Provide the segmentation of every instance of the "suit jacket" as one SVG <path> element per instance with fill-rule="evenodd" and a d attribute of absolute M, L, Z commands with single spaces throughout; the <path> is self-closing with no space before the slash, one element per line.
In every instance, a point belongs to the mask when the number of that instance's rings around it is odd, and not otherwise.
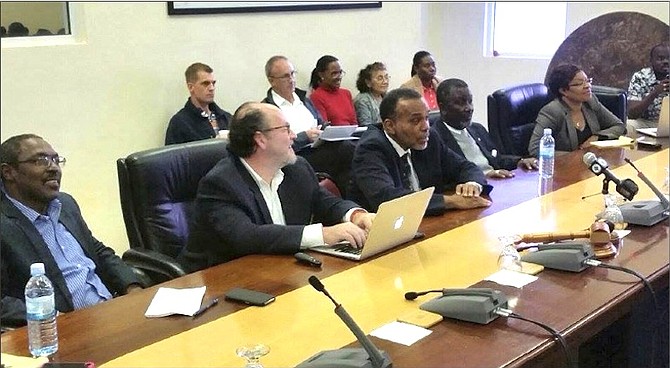
<path fill-rule="evenodd" d="M 536 124 L 529 142 L 528 150 L 531 156 L 537 156 L 539 152 L 539 142 L 543 135 L 544 128 L 551 128 L 553 137 L 555 141 L 555 151 L 573 151 L 579 148 L 579 144 L 576 129 L 571 121 L 569 108 L 560 98 L 556 98 L 541 109 L 536 120 Z M 592 134 L 604 139 L 615 139 L 626 133 L 626 127 L 623 122 L 599 102 L 594 93 L 591 99 L 582 105 L 582 110 L 588 125 L 591 130 Z"/>
<path fill-rule="evenodd" d="M 37 262 L 44 263 L 47 276 L 54 286 L 56 310 L 63 312 L 68 312 L 74 309 L 72 298 L 62 274 L 41 235 L 33 225 L 13 204 L 3 193 L 0 205 L 0 227 L 2 231 L 0 235 L 2 292 L 2 325 L 25 325 L 25 305 L 24 288 L 30 276 L 30 264 Z M 130 267 L 125 264 L 111 249 L 93 237 L 82 216 L 76 201 L 68 194 L 60 193 L 58 197 L 62 204 L 60 221 L 80 244 L 84 252 L 96 265 L 96 273 L 113 295 L 123 294 L 131 283 L 140 283 Z"/>
<path fill-rule="evenodd" d="M 483 155 L 485 156 L 491 166 L 495 169 L 501 169 L 512 170 L 516 169 L 521 156 L 498 154 L 493 157 L 492 150 L 500 151 L 493 142 L 487 130 L 480 124 L 472 122 L 466 129 L 474 139 Z M 444 122 L 440 120 L 432 127 L 437 131 L 439 136 L 450 149 L 465 158 L 465 156 L 461 148 L 451 132 Z"/>
<path fill-rule="evenodd" d="M 376 211 L 381 203 L 410 193 L 411 191 L 403 187 L 398 155 L 386 136 L 380 124 L 369 125 L 367 130 L 362 136 L 355 151 L 352 166 L 352 178 L 348 192 L 350 199 L 360 204 L 369 211 Z M 442 193 L 453 188 L 458 184 L 473 181 L 484 186 L 484 196 L 493 188 L 487 184 L 484 174 L 476 165 L 460 156 L 448 148 L 439 137 L 437 132 L 431 129 L 427 148 L 423 150 L 411 150 L 411 156 L 412 164 L 418 176 L 419 184 L 422 189 L 434 186 L 435 192 L 429 203 L 426 215 L 433 215 L 441 214 L 446 210 Z"/>
<path fill-rule="evenodd" d="M 195 203 L 195 224 L 186 248 L 180 258 L 194 270 L 200 269 L 250 254 L 292 254 L 299 251 L 304 226 L 313 223 L 322 223 L 326 226 L 340 223 L 348 210 L 359 206 L 355 203 L 334 196 L 319 185 L 313 170 L 303 157 L 298 156 L 296 163 L 283 168 L 284 178 L 278 190 L 286 222 L 286 226 L 273 224 L 272 218 L 258 186 L 237 156 L 231 153 L 217 164 L 200 182 Z"/>

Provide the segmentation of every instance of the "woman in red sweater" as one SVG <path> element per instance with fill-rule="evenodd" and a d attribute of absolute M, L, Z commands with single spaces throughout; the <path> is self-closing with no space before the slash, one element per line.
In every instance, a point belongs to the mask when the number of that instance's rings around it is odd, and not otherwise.
<path fill-rule="evenodd" d="M 312 72 L 310 84 L 313 90 L 310 99 L 321 115 L 324 120 L 328 121 L 333 125 L 357 125 L 357 119 L 353 103 L 351 92 L 344 88 L 340 88 L 342 78 L 346 73 L 342 69 L 338 59 L 333 56 L 325 55 L 318 60 L 316 66 Z"/>

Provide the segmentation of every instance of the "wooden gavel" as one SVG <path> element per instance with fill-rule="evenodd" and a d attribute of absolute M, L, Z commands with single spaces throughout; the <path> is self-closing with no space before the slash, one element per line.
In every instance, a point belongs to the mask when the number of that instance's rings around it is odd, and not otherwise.
<path fill-rule="evenodd" d="M 610 235 L 611 229 L 609 224 L 604 221 L 596 221 L 591 225 L 589 229 L 575 232 L 562 232 L 532 233 L 519 235 L 519 240 L 515 243 L 534 243 L 553 242 L 563 240 L 586 238 L 593 244 L 608 244 L 611 240 Z"/>

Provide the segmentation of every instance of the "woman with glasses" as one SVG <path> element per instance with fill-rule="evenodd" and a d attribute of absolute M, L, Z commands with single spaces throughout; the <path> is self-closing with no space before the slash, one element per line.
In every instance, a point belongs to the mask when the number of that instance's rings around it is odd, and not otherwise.
<path fill-rule="evenodd" d="M 379 110 L 379 106 L 389 87 L 389 76 L 385 65 L 379 61 L 368 65 L 363 69 L 360 70 L 356 84 L 357 88 L 360 92 L 354 99 L 354 105 L 356 112 L 358 123 L 361 126 L 378 123 L 381 122 Z"/>
<path fill-rule="evenodd" d="M 545 128 L 551 128 L 556 151 L 572 151 L 588 147 L 591 142 L 599 140 L 616 139 L 626 132 L 624 123 L 605 107 L 601 104 L 591 90 L 592 79 L 587 77 L 586 73 L 576 65 L 567 64 L 558 66 L 550 73 L 547 84 L 551 96 L 554 99 L 541 109 L 536 120 L 536 124 L 530 139 L 528 150 L 530 154 L 536 156 L 539 151 L 539 143 Z"/>
<path fill-rule="evenodd" d="M 312 89 L 312 93 L 310 99 L 321 115 L 323 119 L 329 122 L 333 125 L 357 125 L 357 119 L 352 99 L 352 95 L 349 90 L 340 87 L 342 79 L 346 74 L 336 57 L 329 55 L 325 55 L 318 60 L 316 66 L 313 70 L 311 76 L 310 85 Z"/>
<path fill-rule="evenodd" d="M 401 88 L 411 88 L 422 94 L 427 103 L 430 110 L 433 111 L 439 110 L 436 91 L 439 84 L 442 80 L 442 78 L 436 76 L 436 64 L 431 54 L 426 51 L 420 51 L 414 54 L 411 72 L 411 79 L 401 85 Z"/>

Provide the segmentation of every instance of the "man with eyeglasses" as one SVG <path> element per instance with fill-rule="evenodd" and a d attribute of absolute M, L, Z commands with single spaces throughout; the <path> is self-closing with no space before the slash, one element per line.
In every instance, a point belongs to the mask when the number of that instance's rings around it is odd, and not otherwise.
<path fill-rule="evenodd" d="M 2 283 L 1 321 L 3 326 L 20 326 L 26 324 L 24 289 L 30 275 L 30 264 L 37 262 L 45 263 L 46 275 L 54 285 L 56 309 L 61 313 L 90 306 L 141 287 L 139 281 L 130 268 L 108 247 L 93 237 L 83 218 L 76 202 L 70 195 L 60 192 L 61 167 L 66 161 L 47 142 L 37 135 L 25 134 L 8 138 L 0 147 L 0 163 L 2 183 L 0 210 L 1 275 Z"/>
<path fill-rule="evenodd" d="M 650 52 L 650 66 L 642 69 L 634 74 L 631 79 L 628 90 L 628 119 L 629 117 L 628 125 L 633 128 L 645 128 L 657 126 L 660 113 L 662 98 L 668 95 L 670 88 L 670 45 L 667 43 L 661 43 L 654 46 Z"/>
<path fill-rule="evenodd" d="M 292 146 L 295 136 L 283 112 L 275 106 L 267 103 L 248 102 L 241 105 L 234 114 L 230 129 L 228 150 L 230 154 L 220 161 L 200 182 L 195 203 L 193 229 L 187 245 L 179 259 L 193 271 L 225 262 L 248 254 L 292 254 L 317 245 L 330 244 L 346 241 L 359 247 L 363 245 L 374 216 L 359 207 L 356 203 L 336 197 L 318 184 L 314 171 L 304 159 L 295 155 Z"/>
<path fill-rule="evenodd" d="M 296 135 L 293 145 L 294 152 L 303 157 L 311 164 L 315 171 L 327 173 L 332 177 L 341 193 L 345 194 L 346 186 L 349 180 L 351 163 L 355 146 L 351 141 L 327 142 L 320 142 L 316 148 L 312 146 L 320 136 L 325 123 L 318 111 L 304 91 L 296 87 L 296 71 L 293 65 L 284 55 L 274 55 L 265 63 L 265 73 L 270 85 L 265 98 L 261 102 L 272 104 L 280 108 L 291 125 L 291 129 Z"/>
<path fill-rule="evenodd" d="M 230 113 L 223 110 L 214 102 L 216 83 L 212 67 L 202 63 L 194 63 L 187 68 L 185 72 L 186 83 L 190 96 L 183 107 L 170 119 L 166 133 L 165 145 L 189 142 L 218 137 L 225 138 L 231 117 Z"/>

